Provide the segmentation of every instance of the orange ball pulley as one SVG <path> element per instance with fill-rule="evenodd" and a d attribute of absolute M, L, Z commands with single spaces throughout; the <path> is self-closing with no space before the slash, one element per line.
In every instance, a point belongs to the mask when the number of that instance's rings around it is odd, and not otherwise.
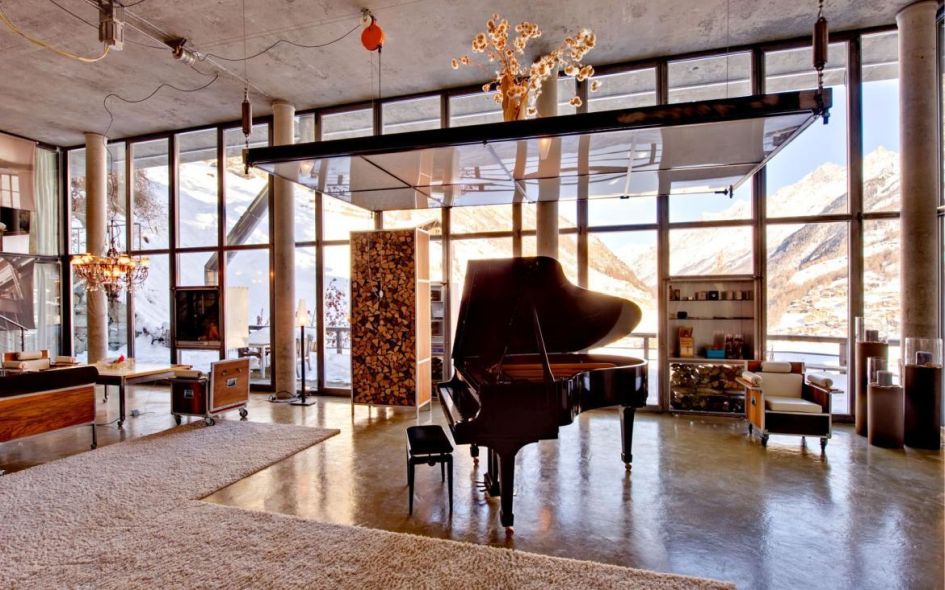
<path fill-rule="evenodd" d="M 362 32 L 361 37 L 362 46 L 369 51 L 379 50 L 382 46 L 385 40 L 383 30 L 377 23 L 373 15 L 369 15 L 370 23 Z"/>

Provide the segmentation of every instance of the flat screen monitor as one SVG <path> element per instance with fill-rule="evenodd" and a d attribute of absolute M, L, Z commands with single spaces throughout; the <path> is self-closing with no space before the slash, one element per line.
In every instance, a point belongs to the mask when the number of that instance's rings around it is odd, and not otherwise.
<path fill-rule="evenodd" d="M 221 341 L 221 322 L 220 295 L 218 287 L 177 287 L 174 294 L 176 320 L 174 337 L 177 348 L 219 348 Z"/>

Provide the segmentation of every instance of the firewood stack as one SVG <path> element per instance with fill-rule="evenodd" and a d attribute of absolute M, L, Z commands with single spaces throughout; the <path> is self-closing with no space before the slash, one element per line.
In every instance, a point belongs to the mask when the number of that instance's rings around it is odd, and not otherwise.
<path fill-rule="evenodd" d="M 431 386 L 429 274 L 428 267 L 429 235 L 416 229 L 357 232 L 351 233 L 351 307 L 352 399 L 354 403 L 397 406 L 421 406 L 430 400 Z"/>

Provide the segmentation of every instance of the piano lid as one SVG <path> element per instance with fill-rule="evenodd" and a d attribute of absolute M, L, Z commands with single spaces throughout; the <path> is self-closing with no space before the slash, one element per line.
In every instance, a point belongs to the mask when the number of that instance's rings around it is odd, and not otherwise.
<path fill-rule="evenodd" d="M 568 281 L 559 262 L 550 256 L 502 259 L 472 260 L 468 264 L 452 355 L 457 364 L 470 357 L 478 357 L 482 366 L 494 365 L 506 354 L 540 353 L 534 334 L 532 308 L 537 311 L 547 353 L 575 352 L 607 344 L 627 335 L 638 325 L 642 314 L 639 307 L 633 302 L 581 288 Z"/>

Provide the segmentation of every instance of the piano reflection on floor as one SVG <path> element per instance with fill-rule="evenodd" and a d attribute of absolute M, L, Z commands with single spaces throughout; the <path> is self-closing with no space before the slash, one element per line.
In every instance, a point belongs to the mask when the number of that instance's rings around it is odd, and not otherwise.
<path fill-rule="evenodd" d="M 487 450 L 486 492 L 501 497 L 500 523 L 511 533 L 514 520 L 512 508 L 516 453 L 525 445 L 541 440 L 558 438 L 558 428 L 570 424 L 580 412 L 597 408 L 621 405 L 622 459 L 630 469 L 634 411 L 647 403 L 647 361 L 632 358 L 579 352 L 627 337 L 641 320 L 640 308 L 630 301 L 580 288 L 567 281 L 558 260 L 548 257 L 469 261 L 452 354 L 456 376 L 436 387 L 456 444 L 469 444 L 474 457 L 478 457 L 480 446 Z"/>

